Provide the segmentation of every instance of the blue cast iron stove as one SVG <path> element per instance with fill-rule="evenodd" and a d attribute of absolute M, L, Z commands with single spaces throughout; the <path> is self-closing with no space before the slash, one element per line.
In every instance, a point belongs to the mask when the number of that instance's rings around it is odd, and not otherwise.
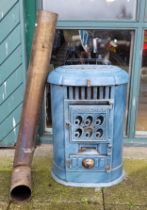
<path fill-rule="evenodd" d="M 104 187 L 111 186 L 118 183 L 123 179 L 124 175 L 122 164 L 122 146 L 124 117 L 126 93 L 128 78 L 128 74 L 120 68 L 114 66 L 98 65 L 74 65 L 72 66 L 63 66 L 56 69 L 50 73 L 48 80 L 51 85 L 52 113 L 53 131 L 53 164 L 52 177 L 58 182 L 64 185 L 86 187 Z"/>

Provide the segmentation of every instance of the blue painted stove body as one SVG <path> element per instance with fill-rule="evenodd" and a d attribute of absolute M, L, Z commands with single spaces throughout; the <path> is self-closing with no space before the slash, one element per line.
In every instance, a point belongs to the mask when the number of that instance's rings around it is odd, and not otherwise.
<path fill-rule="evenodd" d="M 52 176 L 59 183 L 70 186 L 89 187 L 105 187 L 114 185 L 122 181 L 124 174 L 122 163 L 123 128 L 124 122 L 124 116 L 126 100 L 126 94 L 128 79 L 128 74 L 123 70 L 117 67 L 109 65 L 73 65 L 67 66 L 58 67 L 49 74 L 48 81 L 51 85 L 52 124 L 53 128 L 53 163 Z"/>

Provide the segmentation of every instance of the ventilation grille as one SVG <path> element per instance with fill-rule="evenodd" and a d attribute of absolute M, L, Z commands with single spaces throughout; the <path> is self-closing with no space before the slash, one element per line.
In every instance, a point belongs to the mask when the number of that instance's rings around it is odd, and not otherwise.
<path fill-rule="evenodd" d="M 71 87 L 67 87 L 67 94 L 66 98 L 68 99 L 79 100 L 89 100 L 94 99 L 92 100 L 101 99 L 111 99 L 112 97 L 112 93 L 111 89 L 112 90 L 111 86 L 97 87 L 73 87 L 69 86 Z"/>

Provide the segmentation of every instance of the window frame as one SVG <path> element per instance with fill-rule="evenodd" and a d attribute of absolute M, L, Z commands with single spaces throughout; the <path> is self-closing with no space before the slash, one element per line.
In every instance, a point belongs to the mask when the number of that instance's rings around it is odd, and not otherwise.
<path fill-rule="evenodd" d="M 140 71 L 142 63 L 142 53 L 144 37 L 144 30 L 147 30 L 147 20 L 145 20 L 145 13 L 147 10 L 147 0 L 137 0 L 136 19 L 137 20 L 120 20 L 118 21 L 114 20 L 106 21 L 107 20 L 101 21 L 69 21 L 65 21 L 61 20 L 57 22 L 57 29 L 99 29 L 108 30 L 106 29 L 112 30 L 116 29 L 117 30 L 133 30 L 135 34 L 134 37 L 134 46 L 132 60 L 132 74 L 130 80 L 130 85 L 129 98 L 128 105 L 129 103 L 128 112 L 127 135 L 128 136 L 124 139 L 126 144 L 130 143 L 137 144 L 147 144 L 147 141 L 145 137 L 137 137 L 135 136 L 136 128 L 136 120 L 137 116 L 139 99 L 138 94 L 139 96 L 140 81 L 141 71 Z M 37 1 L 40 2 L 40 0 Z M 44 127 L 44 122 L 43 125 Z"/>

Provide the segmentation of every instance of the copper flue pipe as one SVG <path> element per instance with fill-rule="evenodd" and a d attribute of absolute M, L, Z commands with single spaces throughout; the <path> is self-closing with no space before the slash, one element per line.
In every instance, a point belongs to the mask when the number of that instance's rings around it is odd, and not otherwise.
<path fill-rule="evenodd" d="M 10 195 L 11 199 L 15 201 L 21 202 L 27 200 L 31 197 L 32 190 L 31 183 L 31 167 L 34 150 L 35 144 L 35 138 L 37 130 L 40 111 L 41 106 L 43 98 L 44 91 L 48 70 L 49 63 L 50 61 L 53 44 L 55 34 L 55 30 L 57 18 L 57 14 L 45 11 L 39 11 L 38 13 L 36 30 L 34 36 L 32 47 L 30 62 L 28 69 L 27 76 L 27 83 L 25 92 L 24 101 L 21 118 L 17 141 L 14 160 L 13 167 L 11 182 Z"/>

